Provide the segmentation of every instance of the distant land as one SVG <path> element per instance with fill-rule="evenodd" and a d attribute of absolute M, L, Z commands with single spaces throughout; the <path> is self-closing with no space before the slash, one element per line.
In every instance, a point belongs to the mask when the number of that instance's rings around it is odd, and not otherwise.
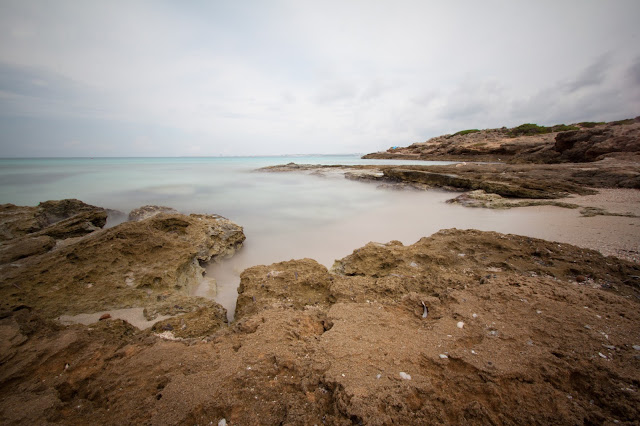
<path fill-rule="evenodd" d="M 361 158 L 370 159 L 405 159 L 428 160 L 479 161 L 496 161 L 512 163 L 544 163 L 593 162 L 608 156 L 626 156 L 630 153 L 637 155 L 640 151 L 640 117 L 609 122 L 582 122 L 569 125 L 561 124 L 549 127 L 528 123 L 512 128 L 505 127 L 492 129 L 469 129 L 432 138 L 424 142 L 414 143 L 406 147 L 392 147 L 386 151 L 367 154 Z"/>

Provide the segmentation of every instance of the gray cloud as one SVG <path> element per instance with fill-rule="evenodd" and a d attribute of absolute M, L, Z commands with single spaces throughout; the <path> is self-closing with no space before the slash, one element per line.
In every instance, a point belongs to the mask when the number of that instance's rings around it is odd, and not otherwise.
<path fill-rule="evenodd" d="M 216 2 L 171 3 L 82 1 L 6 0 L 0 3 L 0 136 L 1 155 L 232 155 L 297 153 L 368 152 L 470 127 L 497 127 L 531 121 L 543 124 L 562 121 L 611 119 L 637 115 L 640 57 L 636 17 L 640 15 L 639 2 L 592 3 L 586 8 L 582 1 L 514 3 L 490 0 L 481 5 L 471 0 L 443 3 L 403 0 L 398 3 L 328 0 L 322 3 L 248 0 L 240 5 Z M 522 21 L 524 15 L 537 18 Z"/>
<path fill-rule="evenodd" d="M 634 63 L 629 67 L 628 71 L 628 75 L 634 85 L 635 84 L 639 89 L 640 87 L 640 56 L 636 57 Z"/>
<path fill-rule="evenodd" d="M 609 53 L 601 56 L 594 62 L 582 71 L 573 81 L 566 83 L 562 89 L 569 93 L 572 93 L 584 88 L 602 85 L 611 69 L 612 63 L 611 56 Z"/>

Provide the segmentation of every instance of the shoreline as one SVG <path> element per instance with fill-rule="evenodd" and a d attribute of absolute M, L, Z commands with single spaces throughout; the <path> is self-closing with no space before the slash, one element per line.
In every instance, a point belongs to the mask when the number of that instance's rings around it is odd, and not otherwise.
<path fill-rule="evenodd" d="M 607 256 L 614 256 L 640 264 L 640 190 L 629 188 L 593 188 L 585 186 L 575 186 L 571 189 L 579 193 L 570 193 L 558 194 L 556 199 L 542 199 L 506 198 L 480 191 L 481 195 L 472 200 L 460 203 L 466 208 L 477 208 L 492 209 L 497 211 L 517 208 L 535 211 L 557 211 L 556 218 L 551 217 L 549 223 L 536 225 L 539 230 L 549 226 L 549 231 L 537 232 L 531 236 L 572 244 L 581 247 L 597 250 Z M 439 188 L 451 194 L 450 202 L 457 202 L 458 199 L 476 191 L 461 191 L 449 186 L 431 182 L 427 184 L 419 182 L 389 178 L 384 174 L 395 166 L 324 166 L 289 163 L 265 168 L 260 170 L 276 173 L 303 173 L 323 178 L 333 178 L 342 176 L 348 179 L 370 182 L 386 188 L 405 190 L 427 191 Z M 475 168 L 474 164 L 467 163 L 462 166 L 430 166 L 420 170 L 458 171 L 463 168 Z M 510 232 L 506 229 L 492 229 L 486 229 Z M 518 234 L 527 234 L 526 230 L 522 229 Z M 463 229 L 475 229 L 472 225 Z"/>
<path fill-rule="evenodd" d="M 370 205 L 330 232 L 321 226 L 303 237 L 306 245 L 356 231 L 371 241 L 370 223 L 384 224 L 381 242 L 365 242 L 328 266 L 301 256 L 282 261 L 277 247 L 263 247 L 281 260 L 241 269 L 234 320 L 229 323 L 226 309 L 215 301 L 192 295 L 208 261 L 237 253 L 220 265 L 232 265 L 248 252 L 238 251 L 245 240 L 244 228 L 218 215 L 184 215 L 165 207 L 144 207 L 142 217 L 104 229 L 107 211 L 75 200 L 42 203 L 37 207 L 3 206 L 0 329 L 4 357 L 0 391 L 0 421 L 7 423 L 101 423 L 201 424 L 221 422 L 234 424 L 405 423 L 520 423 L 532 420 L 566 424 L 636 421 L 640 416 L 637 392 L 640 352 L 640 265 L 637 245 L 640 240 L 640 192 L 634 189 L 591 189 L 586 181 L 536 183 L 573 172 L 569 166 L 546 168 L 544 176 L 531 180 L 539 169 L 524 166 L 466 164 L 433 168 L 397 166 L 355 167 L 286 166 L 282 171 L 316 174 L 319 178 L 363 180 L 368 185 L 378 185 L 415 204 L 397 217 L 389 206 Z M 451 214 L 474 218 L 474 229 L 441 229 Z M 393 225 L 404 222 L 434 227 L 432 234 L 413 242 L 417 230 Z M 462 193 L 468 200 L 451 205 L 444 201 Z M 514 194 L 536 195 L 538 199 L 513 198 Z M 570 208 L 527 203 L 572 204 Z M 619 171 L 605 162 L 595 167 Z M 429 205 L 435 194 L 442 204 Z M 84 322 L 67 326 L 60 320 Z M 342 248 L 339 239 L 328 245 Z"/>
<path fill-rule="evenodd" d="M 0 418 L 4 423 L 51 422 L 74 424 L 90 419 L 94 423 L 200 424 L 222 421 L 241 424 L 320 423 L 376 422 L 422 424 L 427 417 L 437 423 L 489 422 L 519 423 L 538 415 L 539 421 L 571 424 L 579 421 L 633 421 L 640 416 L 636 395 L 640 341 L 639 287 L 640 265 L 567 244 L 514 235 L 474 230 L 443 229 L 408 246 L 398 241 L 366 244 L 334 263 L 330 270 L 312 259 L 300 259 L 250 267 L 242 273 L 235 321 L 227 323 L 221 305 L 185 294 L 170 285 L 182 275 L 156 283 L 158 261 L 166 269 L 165 253 L 156 258 L 161 240 L 176 253 L 195 253 L 190 244 L 181 248 L 176 244 L 202 234 L 214 237 L 207 245 L 220 255 L 236 247 L 245 235 L 224 239 L 241 230 L 221 217 L 159 213 L 153 216 L 90 232 L 43 254 L 33 254 L 0 269 L 13 278 L 2 280 L 3 305 L 0 321 L 4 360 L 0 383 L 14 383 L 0 388 Z M 102 305 L 111 299 L 114 309 L 80 316 L 88 324 L 64 325 L 46 312 L 58 312 L 72 297 L 76 306 L 84 301 L 95 305 L 97 293 Z M 126 269 L 113 269 L 116 242 L 145 254 Z M 145 328 L 153 316 L 159 321 L 143 331 L 115 316 L 123 302 Z M 43 228 L 74 230 L 84 229 L 81 222 L 65 219 Z M 110 266 L 89 283 L 81 272 L 95 270 L 97 259 Z M 177 271 L 192 262 L 178 255 Z M 64 288 L 58 273 L 71 272 Z M 529 207 L 533 215 L 544 207 Z M 493 216 L 509 211 L 486 211 Z M 85 257 L 89 248 L 100 251 Z M 86 218 L 97 212 L 90 206 Z"/>

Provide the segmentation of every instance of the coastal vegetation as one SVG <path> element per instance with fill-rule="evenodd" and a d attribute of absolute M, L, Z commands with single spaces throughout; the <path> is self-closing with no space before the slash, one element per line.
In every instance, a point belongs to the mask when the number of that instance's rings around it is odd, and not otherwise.
<path fill-rule="evenodd" d="M 605 124 L 605 122 L 579 122 L 578 125 L 585 128 L 593 128 L 599 125 Z"/>
<path fill-rule="evenodd" d="M 510 137 L 525 136 L 529 136 L 550 133 L 555 132 L 559 132 L 575 130 L 579 130 L 579 127 L 562 124 L 555 125 L 550 127 L 537 125 L 532 123 L 525 123 L 509 130 L 508 133 Z"/>
<path fill-rule="evenodd" d="M 634 123 L 636 121 L 633 119 L 626 119 L 622 120 L 614 121 L 610 124 L 615 125 L 630 125 Z"/>
<path fill-rule="evenodd" d="M 480 130 L 478 129 L 466 129 L 468 130 L 464 130 L 454 133 L 452 136 L 452 137 L 456 136 L 469 134 L 472 133 L 480 132 Z"/>

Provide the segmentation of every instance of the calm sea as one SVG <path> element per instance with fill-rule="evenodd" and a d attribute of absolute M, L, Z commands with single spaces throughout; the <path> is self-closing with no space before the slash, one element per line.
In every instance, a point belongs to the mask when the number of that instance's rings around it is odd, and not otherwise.
<path fill-rule="evenodd" d="M 546 217 L 530 209 L 514 209 L 510 211 L 471 209 L 444 203 L 454 195 L 443 191 L 421 191 L 381 189 L 374 184 L 347 180 L 340 176 L 320 176 L 292 173 L 269 173 L 255 171 L 261 167 L 292 162 L 300 164 L 402 164 L 396 161 L 364 160 L 354 156 L 322 156 L 227 158 L 110 158 L 0 159 L 0 202 L 21 205 L 35 205 L 39 202 L 52 199 L 77 198 L 88 203 L 128 213 L 132 209 L 147 204 L 169 206 L 185 213 L 218 213 L 243 226 L 247 237 L 244 248 L 233 258 L 208 268 L 208 276 L 216 278 L 218 285 L 217 299 L 233 314 L 240 272 L 250 266 L 306 257 L 314 259 L 327 266 L 370 241 L 386 242 L 394 239 L 410 244 L 443 228 L 471 228 L 517 233 L 550 238 L 544 233 Z M 196 294 L 213 297 L 214 293 L 206 280 Z"/>

